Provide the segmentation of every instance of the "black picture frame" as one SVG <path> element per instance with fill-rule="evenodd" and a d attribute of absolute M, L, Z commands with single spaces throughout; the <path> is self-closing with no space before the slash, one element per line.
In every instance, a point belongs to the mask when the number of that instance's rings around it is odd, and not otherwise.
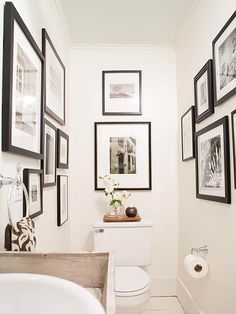
<path fill-rule="evenodd" d="M 182 154 L 182 161 L 187 161 L 195 158 L 195 111 L 194 106 L 191 106 L 181 117 L 181 134 Z M 188 149 L 191 149 L 191 153 L 189 155 L 185 156 L 185 149 L 186 143 L 187 141 L 191 141 L 190 146 Z M 185 130 L 185 125 L 184 123 L 186 118 L 188 119 L 187 124 L 187 126 L 188 130 Z M 190 128 L 191 126 L 191 130 Z M 186 137 L 185 135 L 186 133 Z"/>
<path fill-rule="evenodd" d="M 119 116 L 123 116 L 128 115 L 126 116 L 135 115 L 142 115 L 142 71 L 140 70 L 111 70 L 109 71 L 102 71 L 102 114 L 112 116 L 110 115 Z M 107 77 L 117 75 L 115 74 L 122 75 L 133 75 L 137 75 L 138 81 L 138 90 L 134 90 L 134 92 L 138 93 L 137 100 L 138 98 L 138 106 L 137 110 L 133 111 L 120 111 L 116 110 L 112 111 L 108 111 L 106 107 L 106 93 Z M 128 97 L 123 97 L 120 99 L 128 99 Z M 121 83 L 118 85 L 122 85 Z"/>
<path fill-rule="evenodd" d="M 231 116 L 232 130 L 233 149 L 233 156 L 234 172 L 234 187 L 236 190 L 236 133 L 235 135 L 236 129 L 235 124 L 236 122 L 234 120 L 234 116 L 236 119 L 236 108 L 235 110 L 231 112 Z"/>
<path fill-rule="evenodd" d="M 57 226 L 62 226 L 68 219 L 68 176 L 66 175 L 58 175 L 57 178 L 57 183 L 58 181 L 57 188 Z M 62 185 L 62 179 L 66 179 L 66 202 L 63 202 L 61 199 Z M 65 208 L 66 215 L 64 218 L 62 214 L 64 211 L 62 208 L 62 204 L 64 204 L 66 203 L 66 210 Z"/>
<path fill-rule="evenodd" d="M 95 190 L 97 191 L 101 190 L 103 192 L 104 188 L 99 186 L 99 178 L 97 178 L 101 175 L 107 175 L 105 174 L 111 175 L 108 173 L 99 173 L 98 164 L 98 160 L 103 158 L 99 158 L 98 151 L 98 147 L 100 147 L 99 143 L 98 132 L 98 128 L 102 126 L 106 127 L 107 126 L 125 126 L 127 132 L 127 128 L 129 125 L 133 129 L 137 126 L 145 126 L 147 135 L 146 144 L 147 149 L 146 154 L 147 154 L 146 161 L 147 161 L 146 168 L 146 172 L 147 180 L 146 186 L 138 187 L 131 186 L 127 185 L 122 185 L 121 181 L 118 189 L 117 187 L 117 190 L 152 190 L 152 173 L 151 140 L 151 122 L 135 122 L 131 121 L 133 122 L 95 122 L 94 125 L 94 136 L 95 140 L 94 142 L 95 152 L 95 156 L 94 160 L 95 164 Z M 111 162 L 111 157 L 108 158 L 109 162 Z"/>
<path fill-rule="evenodd" d="M 223 27 L 215 38 L 212 43 L 213 57 L 213 63 L 214 85 L 214 102 L 215 106 L 221 104 L 236 93 L 236 77 L 235 79 L 236 71 L 235 67 L 233 64 L 230 66 L 224 62 L 224 63 L 220 69 L 219 70 L 216 64 L 219 58 L 217 58 L 217 49 L 216 51 L 217 42 L 221 40 L 224 36 L 226 30 L 234 23 L 236 24 L 236 11 L 234 11 L 233 15 L 232 15 Z M 227 70 L 227 72 L 229 68 L 233 68 L 233 75 L 230 76 L 234 78 L 234 83 L 232 88 L 228 91 L 226 89 L 225 93 L 223 90 L 227 85 L 221 86 L 225 83 L 224 82 L 219 84 L 219 82 L 220 81 L 218 76 L 222 74 L 223 70 Z M 235 48 L 232 39 L 227 42 L 227 39 L 228 41 L 230 35 L 235 36 L 232 31 L 232 33 L 225 38 L 224 42 L 219 46 L 218 51 L 222 46 L 224 43 L 225 47 L 224 50 L 234 49 L 233 50 L 231 54 L 233 54 L 235 50 Z M 219 86 L 220 84 L 220 88 L 222 91 L 222 95 L 218 95 L 219 90 Z M 225 76 L 228 80 L 229 76 L 229 75 L 228 71 Z M 232 47 L 226 46 L 226 43 L 231 45 L 232 43 Z M 230 82 L 229 80 L 227 84 Z M 232 60 L 230 61 L 233 61 L 233 57 Z"/>
<path fill-rule="evenodd" d="M 230 173 L 230 158 L 229 135 L 228 116 L 225 116 L 197 132 L 196 135 L 196 197 L 201 199 L 230 204 L 231 202 L 231 196 Z M 198 147 L 198 140 L 200 137 L 205 135 L 206 138 L 208 132 L 215 131 L 218 127 L 222 127 L 222 131 L 223 135 L 219 141 L 219 133 L 214 134 L 214 138 L 210 137 L 201 146 L 206 150 L 205 155 L 201 157 Z M 215 188 L 219 188 L 219 183 L 214 182 L 214 169 L 216 169 L 216 180 L 220 181 L 219 174 L 219 169 L 223 169 L 224 173 L 224 177 L 223 188 L 224 192 L 223 195 L 217 195 Z M 209 188 L 209 194 L 200 192 L 199 174 L 204 166 L 204 181 L 208 180 L 204 185 L 203 189 Z M 219 147 L 223 146 L 223 150 L 224 158 L 220 158 Z M 209 182 L 211 184 L 215 184 L 215 186 L 209 186 Z M 199 162 L 200 160 L 201 167 L 199 167 Z M 219 164 L 224 161 L 223 165 Z M 207 144 L 209 147 L 207 150 Z M 214 149 L 215 151 L 211 150 Z"/>
<path fill-rule="evenodd" d="M 200 122 L 214 113 L 214 109 L 213 78 L 213 60 L 211 59 L 207 61 L 207 62 L 198 73 L 194 78 L 194 89 L 195 109 L 195 123 L 199 123 Z M 207 105 L 207 109 L 200 114 L 198 109 L 199 107 L 199 102 L 198 83 L 201 78 L 202 78 L 205 73 L 207 77 L 206 82 L 204 86 L 203 92 L 204 94 L 205 102 Z"/>
<path fill-rule="evenodd" d="M 65 125 L 65 114 L 66 116 L 65 109 L 65 67 L 59 55 L 56 50 L 56 49 L 51 40 L 45 28 L 43 28 L 42 31 L 42 52 L 44 56 L 45 60 L 45 76 L 44 74 L 45 79 L 44 98 L 44 108 L 45 112 L 55 120 L 62 125 Z M 47 83 L 46 85 L 48 73 L 47 68 L 47 62 L 49 62 L 48 58 L 47 57 L 47 52 L 46 45 L 47 47 L 47 42 L 48 42 L 53 52 L 56 59 L 60 65 L 61 69 L 63 73 L 62 80 L 63 78 L 63 94 L 61 108 L 63 113 L 60 117 L 51 107 L 50 109 L 50 104 L 47 103 L 47 95 L 49 87 Z"/>
<path fill-rule="evenodd" d="M 11 2 L 6 2 L 4 9 L 4 33 L 3 56 L 3 70 L 2 117 L 2 151 L 21 155 L 32 158 L 39 159 L 43 159 L 42 144 L 42 132 L 43 110 L 43 93 L 44 61 L 44 57 L 23 20 L 14 6 Z M 14 127 L 12 122 L 14 111 L 16 115 L 21 105 L 21 110 L 27 110 L 25 105 L 14 103 L 14 92 L 17 96 L 20 87 L 21 93 L 24 93 L 24 85 L 23 83 L 26 78 L 24 72 L 24 68 L 20 67 L 18 59 L 16 59 L 16 63 L 14 63 L 14 41 L 17 40 L 15 25 L 22 31 L 23 36 L 21 40 L 26 40 L 27 43 L 38 58 L 40 73 L 40 90 L 38 90 L 38 105 L 35 110 L 40 116 L 38 119 L 38 124 L 34 123 L 32 115 L 31 125 L 28 120 L 27 123 L 23 120 L 23 111 L 15 119 L 20 119 L 21 127 Z M 30 142 L 35 143 L 32 133 L 34 133 L 35 131 L 38 136 L 38 148 L 34 150 L 31 150 L 30 143 L 28 148 L 26 148 L 26 143 L 29 144 L 29 136 L 33 137 Z M 16 129 L 20 130 L 22 138 L 22 147 L 14 143 L 12 137 Z M 24 57 L 29 58 L 23 50 L 23 43 L 21 47 L 19 46 Z M 14 74 L 18 84 L 13 84 Z M 31 63 L 26 65 L 31 67 L 35 66 Z M 22 127 L 28 130 L 27 132 L 23 132 Z M 13 89 L 14 85 L 19 87 L 17 88 Z M 17 54 L 20 53 L 17 49 Z"/>
<path fill-rule="evenodd" d="M 33 193 L 30 189 L 30 176 L 35 174 L 40 176 L 40 206 L 38 210 L 36 212 L 32 213 L 29 212 L 29 217 L 32 219 L 42 214 L 43 214 L 43 171 L 39 169 L 24 169 L 23 172 L 23 182 L 25 185 L 29 195 L 29 210 L 33 209 L 32 208 L 31 203 L 33 195 L 31 194 Z M 23 200 L 23 216 L 26 216 L 26 202 L 24 197 Z"/>
<path fill-rule="evenodd" d="M 41 168 L 43 171 L 43 187 L 48 187 L 55 186 L 56 184 L 57 172 L 56 174 L 57 162 L 57 129 L 51 122 L 46 119 L 44 119 L 43 136 L 44 140 L 43 141 L 43 155 L 44 157 L 41 162 Z M 48 181 L 48 178 L 46 181 L 46 176 L 47 166 L 48 164 L 46 159 L 50 157 L 47 154 L 48 149 L 47 144 L 47 140 L 45 140 L 46 132 L 47 134 L 46 128 L 48 127 L 53 130 L 54 134 L 55 132 L 54 146 L 51 150 L 54 154 L 56 156 L 52 157 L 52 159 L 54 164 L 53 167 L 54 175 L 50 176 L 54 179 Z M 52 170 L 51 168 L 50 172 Z"/>
<path fill-rule="evenodd" d="M 58 129 L 57 140 L 57 168 L 68 169 L 69 167 L 69 136 L 65 133 L 62 130 Z M 61 140 L 62 138 L 66 140 L 67 144 L 67 148 L 66 149 L 67 151 L 66 156 L 67 162 L 63 163 L 62 161 L 61 163 Z"/>

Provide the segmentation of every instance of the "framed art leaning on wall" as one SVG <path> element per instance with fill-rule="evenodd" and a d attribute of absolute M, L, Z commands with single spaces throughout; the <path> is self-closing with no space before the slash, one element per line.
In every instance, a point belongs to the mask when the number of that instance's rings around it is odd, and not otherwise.
<path fill-rule="evenodd" d="M 196 194 L 197 198 L 220 202 L 227 203 L 231 202 L 230 173 L 229 137 L 228 119 L 227 115 L 196 133 Z"/>
<path fill-rule="evenodd" d="M 142 82 L 142 72 L 139 70 L 118 70 L 114 71 L 102 71 L 103 107 L 103 115 L 141 115 L 141 104 Z"/>
<path fill-rule="evenodd" d="M 63 125 L 65 124 L 65 67 L 56 50 L 46 30 L 42 28 L 42 50 L 45 57 L 45 112 L 48 114 L 58 122 Z"/>
<path fill-rule="evenodd" d="M 2 107 L 2 151 L 15 153 L 29 157 L 38 159 L 42 159 L 41 132 L 42 128 L 43 104 L 43 78 L 44 58 L 41 52 L 21 17 L 11 2 L 6 2 L 4 9 L 4 36 L 3 59 L 3 84 Z"/>
<path fill-rule="evenodd" d="M 107 174 L 117 182 L 119 182 L 119 189 L 136 190 L 151 190 L 152 186 L 151 175 L 151 122 L 97 122 L 95 125 L 95 190 L 103 190 L 104 188 L 102 180 L 97 179 Z"/>
<path fill-rule="evenodd" d="M 236 10 L 227 22 L 213 41 L 213 55 L 214 73 L 215 95 L 215 105 L 219 105 L 227 99 L 236 93 L 236 53 L 235 55 L 236 47 Z"/>

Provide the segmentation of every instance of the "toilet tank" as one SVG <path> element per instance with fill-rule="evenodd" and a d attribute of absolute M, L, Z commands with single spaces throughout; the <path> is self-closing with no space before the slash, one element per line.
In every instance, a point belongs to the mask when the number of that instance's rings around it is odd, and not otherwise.
<path fill-rule="evenodd" d="M 110 223 L 98 222 L 93 225 L 94 247 L 94 251 L 105 252 L 114 252 L 115 258 L 115 264 L 118 266 L 146 266 L 151 264 L 152 224 L 150 221 L 144 221 L 139 222 L 116 222 Z"/>

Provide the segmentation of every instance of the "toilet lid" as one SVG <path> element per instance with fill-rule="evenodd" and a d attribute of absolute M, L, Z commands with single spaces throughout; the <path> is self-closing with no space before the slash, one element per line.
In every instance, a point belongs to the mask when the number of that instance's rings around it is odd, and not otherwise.
<path fill-rule="evenodd" d="M 123 267 L 115 267 L 115 291 L 118 292 L 133 292 L 141 290 L 145 288 L 149 285 L 150 281 L 150 279 L 147 273 L 142 269 L 138 267 L 130 267 L 127 266 Z"/>

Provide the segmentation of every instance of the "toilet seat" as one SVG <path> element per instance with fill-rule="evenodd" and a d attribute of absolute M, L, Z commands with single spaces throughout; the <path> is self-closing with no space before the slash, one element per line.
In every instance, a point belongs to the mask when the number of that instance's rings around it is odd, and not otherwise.
<path fill-rule="evenodd" d="M 115 267 L 115 292 L 116 296 L 134 296 L 142 294 L 149 290 L 150 286 L 150 279 L 148 275 L 144 270 L 139 267 L 134 267 L 136 266 L 131 267 L 125 266 L 118 266 L 120 267 Z"/>

